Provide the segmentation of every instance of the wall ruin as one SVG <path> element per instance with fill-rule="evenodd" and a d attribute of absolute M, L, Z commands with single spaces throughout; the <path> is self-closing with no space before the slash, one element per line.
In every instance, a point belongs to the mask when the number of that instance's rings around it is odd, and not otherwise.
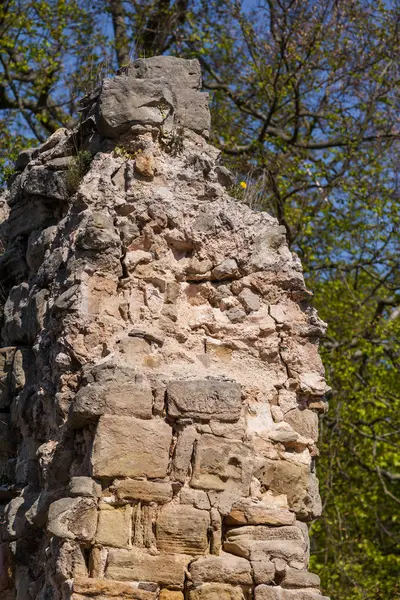
<path fill-rule="evenodd" d="M 5 200 L 10 211 L 1 228 L 8 241 L 0 262 L 4 309 L 0 359 L 0 481 L 0 593 L 2 600 L 245 600 L 327 600 L 319 591 L 319 578 L 307 570 L 309 555 L 308 522 L 321 514 L 315 466 L 319 411 L 324 411 L 326 386 L 317 344 L 326 327 L 309 305 L 299 259 L 288 250 L 283 227 L 266 213 L 256 212 L 228 196 L 233 176 L 218 163 L 219 152 L 206 142 L 210 126 L 207 94 L 202 93 L 199 63 L 165 56 L 137 61 L 83 99 L 80 124 L 75 131 L 60 129 L 38 148 L 21 152 Z"/>

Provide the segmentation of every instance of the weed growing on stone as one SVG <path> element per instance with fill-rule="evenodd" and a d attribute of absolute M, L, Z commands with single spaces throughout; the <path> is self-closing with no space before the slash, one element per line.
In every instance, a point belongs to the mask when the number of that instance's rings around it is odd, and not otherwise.
<path fill-rule="evenodd" d="M 86 151 L 78 151 L 76 155 L 71 160 L 67 171 L 66 180 L 68 190 L 71 195 L 76 192 L 82 179 L 89 169 L 93 158 L 91 152 L 84 150 Z"/>

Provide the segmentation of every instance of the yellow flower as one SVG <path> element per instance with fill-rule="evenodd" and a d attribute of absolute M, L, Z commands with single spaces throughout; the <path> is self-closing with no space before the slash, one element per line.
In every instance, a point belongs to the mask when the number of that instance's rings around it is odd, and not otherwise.
<path fill-rule="evenodd" d="M 240 185 L 243 189 L 246 189 L 247 187 L 247 183 L 243 181 L 242 182 L 241 180 Z"/>

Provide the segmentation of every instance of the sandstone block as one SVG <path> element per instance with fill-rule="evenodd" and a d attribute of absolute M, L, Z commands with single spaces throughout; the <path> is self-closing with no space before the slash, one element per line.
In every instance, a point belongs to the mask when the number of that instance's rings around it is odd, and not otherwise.
<path fill-rule="evenodd" d="M 197 442 L 195 452 L 195 459 L 191 484 L 193 487 L 221 491 L 229 489 L 238 491 L 244 495 L 248 495 L 252 473 L 252 463 L 250 450 L 244 443 L 232 440 L 226 441 L 215 436 L 206 434 L 201 437 Z"/>
<path fill-rule="evenodd" d="M 196 586 L 206 582 L 210 582 L 227 583 L 237 585 L 252 586 L 252 578 L 251 567 L 249 561 L 245 559 L 224 553 L 220 556 L 208 556 L 197 560 L 191 563 L 190 568 L 190 572 L 193 584 Z"/>
<path fill-rule="evenodd" d="M 193 452 L 195 440 L 198 436 L 195 426 L 186 426 L 179 434 L 173 457 L 172 466 L 172 476 L 179 482 L 184 483 L 187 475 Z"/>
<path fill-rule="evenodd" d="M 101 415 L 110 414 L 132 416 L 143 419 L 151 419 L 153 398 L 151 388 L 146 379 L 136 373 L 132 373 L 130 381 L 123 381 L 127 377 L 121 372 L 120 382 L 118 379 L 119 369 L 115 374 L 116 380 L 88 385 L 80 389 L 76 395 L 71 408 L 70 417 L 70 423 L 72 427 L 82 427 L 98 419 Z"/>
<path fill-rule="evenodd" d="M 177 419 L 186 417 L 203 420 L 210 420 L 235 421 L 239 419 L 241 407 L 241 388 L 239 384 L 231 381 L 222 381 L 210 379 L 197 379 L 191 380 L 171 381 L 167 387 L 168 415 L 173 418 Z"/>
<path fill-rule="evenodd" d="M 318 417 L 316 413 L 309 409 L 301 410 L 296 408 L 286 413 L 284 419 L 295 431 L 306 438 L 316 441 L 318 440 Z"/>
<path fill-rule="evenodd" d="M 200 89 L 201 85 L 201 68 L 197 59 L 189 60 L 171 56 L 155 56 L 149 58 L 136 60 L 128 65 L 125 71 L 128 76 L 132 76 L 141 79 L 158 79 L 162 76 L 176 86 L 193 89 Z"/>
<path fill-rule="evenodd" d="M 52 503 L 49 508 L 47 530 L 52 534 L 61 538 L 72 539 L 84 542 L 91 541 L 94 537 L 97 525 L 97 506 L 95 500 L 88 498 L 63 498 Z"/>
<path fill-rule="evenodd" d="M 313 590 L 302 590 L 283 590 L 282 595 L 282 600 L 330 600 L 328 597 L 324 596 Z"/>
<path fill-rule="evenodd" d="M 256 541 L 243 538 L 235 538 L 237 539 L 225 541 L 223 545 L 224 550 L 237 556 L 244 557 L 253 562 L 268 560 L 275 558 L 281 558 L 289 563 L 296 562 L 294 563 L 304 564 L 305 558 L 305 551 L 301 544 L 297 544 L 292 541 L 270 540 L 272 541 Z"/>
<path fill-rule="evenodd" d="M 110 598 L 124 599 L 143 600 L 156 600 L 156 593 L 141 589 L 134 585 L 134 584 L 116 581 L 108 581 L 104 579 L 95 579 L 83 577 L 75 577 L 73 583 L 73 592 L 81 595 L 98 598 L 101 594 Z"/>
<path fill-rule="evenodd" d="M 318 575 L 304 570 L 300 570 L 289 567 L 286 570 L 284 579 L 281 585 L 285 588 L 320 588 L 320 579 Z"/>
<path fill-rule="evenodd" d="M 92 453 L 92 461 L 93 473 L 95 477 L 116 477 L 120 476 L 131 477 L 147 476 L 152 477 L 164 477 L 167 471 L 169 456 L 169 450 L 172 438 L 172 430 L 166 423 L 158 419 L 147 421 L 141 420 L 131 417 L 105 415 L 100 418 L 95 435 Z"/>
<path fill-rule="evenodd" d="M 280 494 L 286 494 L 288 502 L 289 508 L 294 511 L 300 520 L 309 520 L 321 515 L 321 502 L 318 490 L 318 481 L 307 465 L 293 463 L 288 461 L 280 460 L 268 460 L 259 475 L 260 482 L 273 492 Z"/>
<path fill-rule="evenodd" d="M 160 591 L 159 600 L 184 600 L 184 596 L 182 592 L 178 591 L 171 590 L 165 589 L 161 589 Z"/>
<path fill-rule="evenodd" d="M 130 522 L 132 514 L 132 510 L 131 506 L 117 507 L 110 506 L 104 503 L 100 505 L 97 530 L 95 540 L 97 544 L 116 547 L 124 547 L 128 546 L 130 539 Z"/>
<path fill-rule="evenodd" d="M 274 581 L 275 573 L 275 564 L 270 560 L 266 560 L 262 561 L 252 561 L 251 565 L 252 565 L 254 581 L 256 585 L 263 584 L 268 584 Z"/>
<path fill-rule="evenodd" d="M 77 476 L 71 478 L 69 490 L 71 496 L 76 496 L 91 497 L 96 498 L 101 495 L 101 486 L 97 483 L 91 478 L 82 476 Z"/>
<path fill-rule="evenodd" d="M 138 480 L 128 479 L 126 480 L 116 482 L 116 492 L 119 499 L 138 500 L 145 502 L 151 502 L 164 503 L 170 501 L 173 495 L 172 486 L 169 482 L 159 482 L 144 480 Z"/>
<path fill-rule="evenodd" d="M 264 585 L 260 585 L 255 588 L 254 595 L 255 600 L 284 600 L 282 595 L 283 591 L 280 586 L 275 587 Z"/>
<path fill-rule="evenodd" d="M 250 526 L 238 527 L 228 530 L 226 534 L 226 541 L 233 541 L 243 539 L 258 541 L 265 541 L 278 540 L 291 541 L 305 546 L 304 537 L 302 531 L 296 526 L 267 527 L 262 525 L 255 526 Z"/>
<path fill-rule="evenodd" d="M 220 583 L 206 583 L 189 592 L 189 600 L 244 600 L 244 595 L 241 587 Z"/>
<path fill-rule="evenodd" d="M 160 509 L 157 520 L 156 527 L 157 548 L 167 553 L 201 554 L 207 550 L 208 546 L 208 539 L 207 535 L 210 522 L 209 513 L 186 505 L 168 504 Z"/>
<path fill-rule="evenodd" d="M 138 548 L 130 550 L 126 549 L 111 549 L 109 552 L 105 577 L 109 579 L 114 579 L 122 581 L 138 581 L 155 582 L 168 586 L 179 587 L 183 587 L 185 574 L 185 570 L 190 560 L 189 555 L 175 554 L 174 555 L 164 554 L 154 555 Z"/>
<path fill-rule="evenodd" d="M 295 515 L 291 512 L 283 508 L 278 508 L 262 501 L 250 499 L 244 499 L 234 504 L 230 512 L 225 520 L 228 525 L 283 525 L 292 525 L 295 520 Z"/>
<path fill-rule="evenodd" d="M 200 490 L 194 489 L 187 487 L 183 487 L 180 492 L 180 502 L 183 504 L 188 504 L 192 505 L 196 508 L 203 510 L 210 510 L 210 502 L 207 494 L 204 490 Z"/>

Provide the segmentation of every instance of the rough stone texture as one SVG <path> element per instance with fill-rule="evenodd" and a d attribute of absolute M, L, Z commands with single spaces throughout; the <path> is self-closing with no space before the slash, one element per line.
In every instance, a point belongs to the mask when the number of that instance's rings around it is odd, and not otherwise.
<path fill-rule="evenodd" d="M 183 505 L 169 504 L 160 509 L 157 521 L 156 531 L 157 547 L 162 551 L 169 553 L 183 553 L 195 555 L 205 553 L 208 547 L 207 533 L 210 522 L 209 512 Z"/>
<path fill-rule="evenodd" d="M 92 456 L 93 476 L 98 477 L 112 477 L 121 476 L 134 477 L 138 476 L 159 477 L 164 477 L 167 471 L 170 445 L 172 437 L 172 430 L 167 424 L 160 420 L 149 422 L 129 417 L 107 415 L 100 418 L 95 435 Z"/>
<path fill-rule="evenodd" d="M 310 307 L 299 260 L 287 247 L 284 228 L 266 213 L 254 211 L 229 196 L 224 186 L 231 186 L 236 178 L 219 163 L 219 152 L 206 142 L 211 123 L 198 62 L 169 57 L 136 60 L 82 99 L 80 122 L 76 130 L 59 129 L 40 147 L 20 153 L 8 190 L 0 197 L 0 281 L 4 302 L 0 355 L 0 596 L 6 600 L 157 600 L 325 600 L 318 592 L 319 579 L 308 572 L 309 547 L 307 523 L 321 512 L 315 468 L 318 412 L 325 409 L 324 394 L 327 390 L 317 344 L 326 327 Z M 77 154 L 83 151 L 93 156 L 87 173 L 72 186 L 69 175 Z"/>
<path fill-rule="evenodd" d="M 240 418 L 241 402 L 241 389 L 238 383 L 214 380 L 194 380 L 172 381 L 167 386 L 168 415 L 172 418 L 190 418 L 207 421 L 211 420 L 232 421 L 236 421 Z"/>
<path fill-rule="evenodd" d="M 138 549 L 133 550 L 111 549 L 108 555 L 108 562 L 105 574 L 107 578 L 125 581 L 155 581 L 161 584 L 179 587 L 183 587 L 184 581 L 185 569 L 191 558 L 187 555 L 174 554 L 170 555 L 166 554 L 154 555 Z"/>

